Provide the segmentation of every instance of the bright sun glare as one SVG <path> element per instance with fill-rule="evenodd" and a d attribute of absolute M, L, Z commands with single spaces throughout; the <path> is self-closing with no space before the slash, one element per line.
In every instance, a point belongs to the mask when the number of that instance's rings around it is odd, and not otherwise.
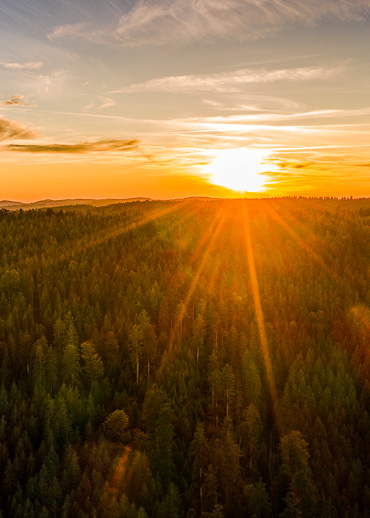
<path fill-rule="evenodd" d="M 267 166 L 264 162 L 268 156 L 269 152 L 265 150 L 241 148 L 236 149 L 215 150 L 210 153 L 213 158 L 212 162 L 204 168 L 204 172 L 209 176 L 209 181 L 214 184 L 236 191 L 245 192 L 256 192 L 261 190 L 267 178 L 261 173 L 274 169 L 271 165 Z"/>

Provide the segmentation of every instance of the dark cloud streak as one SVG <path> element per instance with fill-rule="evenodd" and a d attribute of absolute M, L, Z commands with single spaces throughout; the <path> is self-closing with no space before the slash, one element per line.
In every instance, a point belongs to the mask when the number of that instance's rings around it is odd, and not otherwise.
<path fill-rule="evenodd" d="M 272 159 L 270 161 L 274 163 L 279 166 L 281 170 L 288 169 L 302 169 L 311 168 L 314 164 L 311 162 L 299 162 L 282 160 Z"/>
<path fill-rule="evenodd" d="M 0 117 L 0 141 L 14 139 L 27 139 L 34 138 L 36 134 L 32 130 L 18 123 Z"/>
<path fill-rule="evenodd" d="M 11 98 L 4 101 L 0 101 L 0 106 L 8 107 L 13 106 L 18 106 L 29 107 L 34 106 L 34 105 L 27 103 L 22 95 L 13 95 Z"/>
<path fill-rule="evenodd" d="M 11 144 L 3 146 L 3 150 L 12 151 L 34 153 L 49 153 L 72 154 L 81 154 L 93 152 L 118 152 L 129 151 L 137 148 L 139 141 L 135 139 L 129 140 L 102 140 L 94 142 L 83 142 L 71 144 L 61 144 L 57 143 L 49 144 Z"/>

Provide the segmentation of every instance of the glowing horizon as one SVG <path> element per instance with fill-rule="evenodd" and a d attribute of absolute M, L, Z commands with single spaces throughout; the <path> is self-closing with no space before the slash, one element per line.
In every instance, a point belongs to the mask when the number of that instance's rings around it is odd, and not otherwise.
<path fill-rule="evenodd" d="M 254 0 L 238 0 L 227 6 L 220 0 L 199 2 L 175 0 L 169 9 L 165 0 L 143 0 L 102 2 L 93 6 L 86 0 L 78 0 L 72 4 L 64 0 L 52 6 L 43 0 L 0 4 L 0 174 L 1 198 L 28 202 L 48 198 L 125 198 L 129 197 L 172 198 L 191 196 L 240 197 L 240 192 L 265 197 L 288 195 L 354 197 L 370 197 L 370 104 L 368 94 L 370 69 L 367 49 L 370 45 L 370 0 L 351 5 L 344 0 L 302 7 L 300 0 L 293 0 L 286 11 L 278 1 L 257 4 Z"/>
<path fill-rule="evenodd" d="M 264 150 L 240 148 L 216 150 L 212 152 L 213 158 L 211 163 L 203 168 L 203 172 L 208 176 L 208 181 L 214 185 L 227 188 L 240 193 L 258 193 L 262 191 L 268 179 L 262 175 L 271 174 L 275 167 L 266 165 L 266 160 L 268 153 Z"/>

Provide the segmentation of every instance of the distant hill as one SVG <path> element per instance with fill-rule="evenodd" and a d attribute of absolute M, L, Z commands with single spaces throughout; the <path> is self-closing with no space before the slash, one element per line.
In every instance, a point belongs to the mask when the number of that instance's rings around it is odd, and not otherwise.
<path fill-rule="evenodd" d="M 28 203 L 10 200 L 0 200 L 0 209 L 15 210 L 23 209 L 24 210 L 39 209 L 51 207 L 70 207 L 76 205 L 80 206 L 82 205 L 100 207 L 116 204 L 140 201 L 142 202 L 147 201 L 183 201 L 187 200 L 202 201 L 228 201 L 224 198 L 216 198 L 204 196 L 191 196 L 180 198 L 170 198 L 166 200 L 160 200 L 147 197 L 137 197 L 118 199 L 79 199 L 57 199 L 59 200 L 46 199 Z M 367 208 L 369 198 L 357 198 L 359 199 L 329 197 L 325 198 L 315 197 L 309 198 L 299 197 L 303 207 L 314 207 L 318 210 L 332 211 L 338 208 L 346 208 L 350 209 L 357 208 Z M 283 197 L 277 198 L 283 203 L 290 205 L 296 203 L 297 198 L 291 197 Z M 248 198 L 249 202 L 258 203 L 264 199 L 271 202 L 274 198 Z"/>
<path fill-rule="evenodd" d="M 67 199 L 57 200 L 47 199 L 29 203 L 7 200 L 0 200 L 0 209 L 16 210 L 19 209 L 27 210 L 51 207 L 55 207 L 77 205 L 87 205 L 99 207 L 100 206 L 105 206 L 113 204 L 124 203 L 138 201 L 144 201 L 151 200 L 150 198 L 140 197 L 135 198 L 117 199 Z"/>
<path fill-rule="evenodd" d="M 0 203 L 0 208 L 4 208 L 9 209 L 14 208 L 18 208 L 23 205 L 25 205 L 21 202 L 5 200 L 1 200 Z"/>

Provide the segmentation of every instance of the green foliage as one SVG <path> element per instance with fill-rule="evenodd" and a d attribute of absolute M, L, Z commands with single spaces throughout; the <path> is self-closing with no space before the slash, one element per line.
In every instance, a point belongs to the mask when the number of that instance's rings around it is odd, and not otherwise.
<path fill-rule="evenodd" d="M 244 494 L 246 498 L 248 507 L 249 515 L 256 518 L 269 518 L 272 514 L 272 510 L 269 495 L 266 488 L 266 485 L 260 478 L 259 481 L 254 484 L 250 484 L 244 487 Z"/>
<path fill-rule="evenodd" d="M 95 347 L 93 343 L 88 341 L 81 344 L 81 351 L 82 369 L 86 384 L 89 388 L 93 382 L 98 380 L 103 377 L 104 373 L 104 369 L 102 360 L 97 353 Z"/>
<path fill-rule="evenodd" d="M 369 516 L 368 457 L 370 355 L 369 351 L 370 293 L 369 287 L 370 231 L 370 200 L 285 200 L 136 202 L 101 208 L 74 207 L 44 211 L 0 211 L 0 516 L 5 517 L 95 518 L 273 517 L 337 518 Z M 252 251 L 246 248 L 245 215 L 249 221 Z M 258 282 L 258 295 L 250 266 L 253 259 Z"/>
<path fill-rule="evenodd" d="M 107 437 L 114 441 L 119 441 L 123 442 L 127 439 L 127 435 L 126 428 L 128 427 L 129 421 L 128 417 L 124 410 L 114 410 L 106 419 L 103 424 L 103 431 Z"/>

